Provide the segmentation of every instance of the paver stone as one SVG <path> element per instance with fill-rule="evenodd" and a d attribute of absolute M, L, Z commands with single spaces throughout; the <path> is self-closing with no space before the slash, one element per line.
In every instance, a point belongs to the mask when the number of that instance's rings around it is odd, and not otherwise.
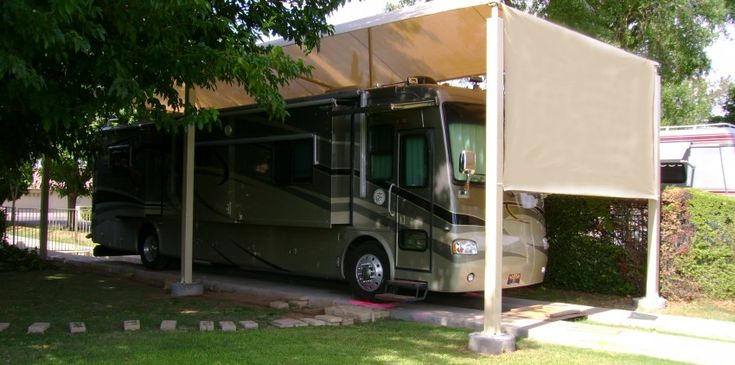
<path fill-rule="evenodd" d="M 214 331 L 214 322 L 212 321 L 200 321 L 199 324 L 199 330 L 202 331 Z"/>
<path fill-rule="evenodd" d="M 43 334 L 50 327 L 50 323 L 46 322 L 38 322 L 31 324 L 28 328 L 27 333 L 36 333 Z"/>
<path fill-rule="evenodd" d="M 239 323 L 243 328 L 247 330 L 251 330 L 258 329 L 258 323 L 250 320 L 246 320 L 244 321 L 240 321 Z"/>
<path fill-rule="evenodd" d="M 86 333 L 86 326 L 84 322 L 70 322 L 69 325 L 69 329 L 70 333 L 74 334 L 79 333 Z"/>
<path fill-rule="evenodd" d="M 279 301 L 272 301 L 274 302 L 270 302 L 269 306 L 272 308 L 277 309 L 289 309 L 289 305 L 287 302 Z"/>
<path fill-rule="evenodd" d="M 326 324 L 326 322 L 318 319 L 312 318 L 302 318 L 302 321 L 307 323 L 308 325 L 313 326 L 325 326 Z"/>
<path fill-rule="evenodd" d="M 177 326 L 177 324 L 176 320 L 164 320 L 161 322 L 160 329 L 162 331 L 175 331 Z"/>
<path fill-rule="evenodd" d="M 236 331 L 236 326 L 234 322 L 232 321 L 220 321 L 219 324 L 220 327 L 223 332 L 231 332 Z"/>
<path fill-rule="evenodd" d="M 271 325 L 278 328 L 284 328 L 299 327 L 308 326 L 308 324 L 302 321 L 291 318 L 282 318 L 271 321 Z"/>
<path fill-rule="evenodd" d="M 125 320 L 123 323 L 123 327 L 124 331 L 136 331 L 140 330 L 140 321 L 138 320 Z"/>

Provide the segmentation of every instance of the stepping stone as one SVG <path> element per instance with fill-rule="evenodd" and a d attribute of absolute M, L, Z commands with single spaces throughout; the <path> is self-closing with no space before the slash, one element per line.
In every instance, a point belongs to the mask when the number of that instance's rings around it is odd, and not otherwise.
<path fill-rule="evenodd" d="M 27 333 L 31 334 L 32 333 L 36 333 L 43 334 L 50 327 L 50 323 L 44 322 L 38 322 L 31 324 L 28 328 Z"/>
<path fill-rule="evenodd" d="M 0 332 L 2 332 L 6 330 L 6 329 L 10 327 L 8 326 L 11 324 L 7 323 L 0 323 Z"/>
<path fill-rule="evenodd" d="M 175 331 L 177 326 L 177 324 L 176 320 L 164 320 L 161 322 L 160 329 L 162 331 Z"/>
<path fill-rule="evenodd" d="M 329 326 L 338 326 L 342 323 L 343 318 L 331 315 L 319 315 L 315 316 L 315 320 L 316 319 L 324 321 Z"/>
<path fill-rule="evenodd" d="M 140 330 L 140 321 L 138 320 L 124 320 L 123 325 L 124 331 L 136 331 Z"/>
<path fill-rule="evenodd" d="M 258 329 L 258 323 L 250 320 L 246 320 L 244 321 L 240 321 L 239 323 L 244 329 L 249 330 L 253 330 Z"/>
<path fill-rule="evenodd" d="M 291 300 L 288 302 L 291 308 L 300 309 L 306 307 L 308 304 L 308 300 Z"/>
<path fill-rule="evenodd" d="M 348 317 L 346 317 L 342 319 L 341 325 L 344 326 L 353 325 L 354 323 L 354 318 Z"/>
<path fill-rule="evenodd" d="M 375 320 L 378 320 L 390 318 L 390 311 L 381 309 L 377 310 L 373 310 L 372 312 Z"/>
<path fill-rule="evenodd" d="M 235 323 L 232 321 L 220 321 L 219 324 L 220 327 L 223 332 L 232 332 L 237 330 Z"/>
<path fill-rule="evenodd" d="M 278 328 L 284 328 L 301 327 L 308 326 L 308 324 L 302 321 L 290 318 L 280 318 L 282 319 L 278 319 L 271 321 L 271 325 Z"/>
<path fill-rule="evenodd" d="M 214 331 L 214 322 L 212 321 L 200 321 L 199 324 L 199 330 L 202 331 Z"/>
<path fill-rule="evenodd" d="M 307 323 L 308 325 L 313 326 L 325 326 L 326 324 L 326 322 L 318 319 L 312 318 L 303 318 L 302 321 Z"/>
<path fill-rule="evenodd" d="M 272 308 L 277 309 L 289 309 L 289 305 L 287 302 L 279 301 L 272 301 L 274 302 L 270 302 L 269 306 Z"/>
<path fill-rule="evenodd" d="M 85 323 L 81 322 L 70 322 L 69 325 L 69 329 L 70 333 L 74 334 L 79 333 L 86 333 L 86 327 Z"/>
<path fill-rule="evenodd" d="M 352 317 L 361 323 L 366 323 L 389 317 L 389 312 L 381 309 L 375 309 L 351 305 L 339 305 L 325 308 L 325 313 L 329 315 L 345 317 Z"/>

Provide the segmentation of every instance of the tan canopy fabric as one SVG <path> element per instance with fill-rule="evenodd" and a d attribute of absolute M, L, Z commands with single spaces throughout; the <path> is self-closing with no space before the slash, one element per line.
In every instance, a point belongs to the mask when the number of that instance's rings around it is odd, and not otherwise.
<path fill-rule="evenodd" d="M 654 147 L 658 145 L 653 109 L 656 68 L 654 63 L 574 32 L 507 7 L 503 6 L 505 29 L 505 163 L 504 182 L 507 190 L 514 190 L 636 198 L 654 198 L 656 192 Z M 486 19 L 491 15 L 488 1 L 435 1 L 420 6 L 336 26 L 335 35 L 322 39 L 320 50 L 305 57 L 297 46 L 280 42 L 286 52 L 315 67 L 312 76 L 294 81 L 280 92 L 287 98 L 320 94 L 329 89 L 353 86 L 364 88 L 401 81 L 412 75 L 422 75 L 444 80 L 485 73 Z M 198 106 L 219 108 L 252 104 L 253 100 L 238 86 L 222 84 L 214 91 L 195 89 L 191 97 Z"/>
<path fill-rule="evenodd" d="M 485 73 L 485 22 L 491 11 L 487 0 L 442 1 L 437 0 L 421 6 L 409 8 L 336 26 L 334 35 L 322 39 L 319 52 L 314 51 L 306 57 L 300 48 L 293 44 L 277 40 L 270 44 L 283 46 L 286 53 L 297 58 L 303 58 L 306 63 L 314 67 L 311 77 L 295 80 L 280 92 L 286 98 L 290 98 L 322 94 L 327 90 L 354 86 L 364 88 L 403 81 L 409 76 L 428 76 L 438 80 L 446 80 Z M 191 98 L 197 106 L 220 108 L 253 104 L 254 100 L 237 85 L 221 84 L 214 90 L 196 89 Z"/>
<path fill-rule="evenodd" d="M 656 64 L 603 43 L 508 7 L 504 7 L 505 36 L 505 141 L 504 184 L 506 189 L 555 193 L 657 199 L 656 162 L 653 150 L 658 147 L 658 128 L 654 115 L 654 91 L 656 79 Z"/>

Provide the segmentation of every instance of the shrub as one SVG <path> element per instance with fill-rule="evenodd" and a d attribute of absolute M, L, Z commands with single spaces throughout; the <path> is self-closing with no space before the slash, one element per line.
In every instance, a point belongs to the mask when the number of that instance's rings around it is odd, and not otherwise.
<path fill-rule="evenodd" d="M 674 260 L 683 277 L 690 279 L 696 283 L 702 295 L 717 299 L 735 298 L 735 199 L 702 191 L 691 189 L 686 190 L 692 195 L 689 204 L 689 220 L 694 229 L 690 247 Z"/>
<path fill-rule="evenodd" d="M 569 196 L 549 196 L 545 202 L 546 209 L 547 233 L 550 242 L 549 257 L 546 280 L 549 285 L 569 289 L 608 294 L 620 294 L 625 295 L 639 293 L 642 287 L 644 274 L 642 267 L 645 257 L 645 237 L 630 233 L 630 220 L 640 221 L 641 215 L 645 216 L 639 207 L 637 211 L 625 208 L 630 205 L 638 207 L 641 203 L 630 201 L 620 201 L 604 198 Z M 644 244 L 641 248 L 641 237 Z"/>
<path fill-rule="evenodd" d="M 687 301 L 700 297 L 700 290 L 696 282 L 681 269 L 681 257 L 685 256 L 690 250 L 694 233 L 694 228 L 690 221 L 689 206 L 692 195 L 685 189 L 666 189 L 662 194 L 661 223 L 660 257 L 659 278 L 661 295 L 671 300 L 680 301 Z"/>
<path fill-rule="evenodd" d="M 6 223 L 7 216 L 7 212 L 5 208 L 0 208 L 0 241 L 5 241 L 7 236 L 7 231 L 6 233 L 7 227 L 7 221 Z"/>
<path fill-rule="evenodd" d="M 0 272 L 17 271 L 36 271 L 45 268 L 46 264 L 41 258 L 36 249 L 30 250 L 22 249 L 9 244 L 6 237 L 6 213 L 4 209 L 0 209 Z"/>
<path fill-rule="evenodd" d="M 628 200 L 566 196 L 550 196 L 546 201 L 547 233 L 550 243 L 547 283 L 562 288 L 610 294 L 643 294 L 647 246 L 647 210 L 644 202 Z M 662 295 L 671 300 L 691 300 L 702 296 L 714 299 L 735 299 L 735 199 L 694 189 L 669 188 L 662 192 L 660 266 L 660 287 Z"/>
<path fill-rule="evenodd" d="M 9 244 L 5 239 L 0 242 L 0 272 L 19 272 L 36 271 L 44 269 L 46 266 L 46 262 L 41 258 L 36 249 L 29 250 L 20 248 Z"/>

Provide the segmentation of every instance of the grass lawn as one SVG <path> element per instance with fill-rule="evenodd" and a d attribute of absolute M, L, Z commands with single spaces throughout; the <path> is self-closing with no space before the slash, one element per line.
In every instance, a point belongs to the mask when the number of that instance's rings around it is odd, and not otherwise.
<path fill-rule="evenodd" d="M 0 322 L 11 322 L 11 327 L 0 334 L 0 363 L 9 364 L 106 364 L 128 363 L 133 364 L 216 364 L 237 363 L 260 364 L 483 364 L 491 362 L 505 364 L 597 364 L 672 363 L 666 361 L 637 356 L 616 354 L 539 344 L 526 340 L 518 340 L 518 352 L 494 357 L 478 355 L 467 350 L 468 331 L 391 320 L 345 327 L 316 327 L 277 329 L 267 326 L 268 321 L 285 313 L 276 310 L 250 306 L 212 296 L 189 298 L 172 298 L 160 289 L 114 277 L 54 269 L 42 272 L 20 273 L 0 273 Z M 262 329 L 231 333 L 198 331 L 198 320 L 243 320 L 247 319 L 258 321 Z M 27 326 L 36 321 L 49 321 L 53 326 L 43 335 L 29 335 L 25 333 Z M 140 319 L 142 328 L 137 334 L 122 332 L 122 320 Z M 177 319 L 180 329 L 176 332 L 159 332 L 158 327 L 162 319 Z M 85 321 L 88 333 L 69 335 L 67 327 L 71 321 Z"/>
<path fill-rule="evenodd" d="M 634 309 L 631 297 L 598 294 L 544 287 L 542 284 L 536 286 L 504 290 L 503 295 L 520 298 L 557 302 L 571 303 L 608 308 L 613 308 L 630 310 Z M 687 303 L 683 302 L 670 302 L 663 314 L 678 315 L 726 321 L 735 321 L 735 301 L 719 301 L 703 299 Z"/>

